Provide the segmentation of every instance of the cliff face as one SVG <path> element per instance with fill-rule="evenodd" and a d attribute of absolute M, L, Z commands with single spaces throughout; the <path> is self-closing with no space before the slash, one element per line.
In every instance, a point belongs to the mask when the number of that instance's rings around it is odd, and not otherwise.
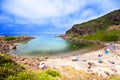
<path fill-rule="evenodd" d="M 74 25 L 70 30 L 66 31 L 66 34 L 72 33 L 73 34 L 85 35 L 94 33 L 93 29 L 91 27 L 87 27 L 83 28 L 84 27 L 79 27 L 76 25 Z"/>
<path fill-rule="evenodd" d="M 114 26 L 115 25 L 119 26 L 120 24 L 120 9 L 118 10 L 116 10 L 109 13 L 97 19 L 92 20 L 81 24 L 77 24 L 73 25 L 73 27 L 67 31 L 66 30 L 66 35 L 72 33 L 72 34 L 85 35 L 91 34 L 95 33 L 100 30 L 108 30 L 109 26 Z"/>

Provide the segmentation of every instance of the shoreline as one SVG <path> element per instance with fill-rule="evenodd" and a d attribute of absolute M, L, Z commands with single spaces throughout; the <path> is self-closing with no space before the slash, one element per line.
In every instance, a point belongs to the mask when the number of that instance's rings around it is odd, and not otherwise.
<path fill-rule="evenodd" d="M 18 43 L 23 42 L 27 42 L 31 40 L 31 39 L 35 39 L 35 37 L 29 36 L 13 36 L 15 37 L 11 36 L 0 36 L 0 53 L 5 53 L 5 54 L 9 52 L 10 50 L 18 48 L 15 46 L 18 46 Z M 12 38 L 15 40 L 7 40 L 5 39 L 9 39 Z"/>
<path fill-rule="evenodd" d="M 81 71 L 81 70 L 86 72 L 89 73 L 96 73 L 100 76 L 103 77 L 107 77 L 112 75 L 116 75 L 116 74 L 120 75 L 120 69 L 119 71 L 120 65 L 120 44 L 115 44 L 117 45 L 117 49 L 116 49 L 112 51 L 107 55 L 106 56 L 104 48 L 97 50 L 87 52 L 83 54 L 79 54 L 79 52 L 75 55 L 65 56 L 53 58 L 49 57 L 39 58 L 40 57 L 34 58 L 26 57 L 16 56 L 12 56 L 12 59 L 19 63 L 24 65 L 31 69 L 36 70 L 41 70 L 39 66 L 40 66 L 40 62 L 44 61 L 44 62 L 46 66 L 46 68 L 51 69 L 56 69 L 61 70 L 63 66 L 64 67 L 71 67 L 75 69 L 76 70 Z M 72 60 L 77 58 L 75 57 L 78 57 L 79 55 L 79 60 Z M 113 61 L 116 64 L 112 64 Z M 101 60 L 104 62 L 99 62 Z M 98 56 L 101 55 L 103 56 Z M 91 64 L 91 68 L 90 66 Z"/>
<path fill-rule="evenodd" d="M 100 41 L 96 41 L 92 40 L 94 41 L 90 40 L 92 41 L 88 40 L 79 39 L 72 37 L 70 37 L 66 35 L 60 35 L 59 37 L 65 40 L 73 41 L 78 42 L 87 42 L 95 44 L 100 44 L 105 46 L 106 44 L 106 42 Z"/>
<path fill-rule="evenodd" d="M 44 61 L 44 62 L 46 66 L 46 68 L 51 69 L 56 69 L 61 70 L 63 66 L 67 67 L 71 67 L 75 69 L 76 70 L 81 71 L 81 70 L 86 72 L 89 73 L 96 73 L 100 76 L 103 77 L 107 77 L 113 75 L 119 74 L 120 76 L 120 69 L 119 71 L 120 65 L 120 44 L 115 44 L 119 49 L 116 48 L 114 51 L 109 51 L 111 52 L 107 55 L 103 52 L 105 52 L 104 48 L 109 45 L 107 44 L 109 43 L 105 43 L 104 45 L 105 47 L 101 49 L 97 50 L 92 50 L 94 51 L 89 50 L 88 52 L 84 52 L 83 54 L 80 54 L 80 52 L 75 52 L 78 54 L 67 55 L 66 57 L 66 55 L 54 57 L 53 58 L 51 57 L 42 57 L 44 58 L 38 57 L 30 57 L 15 55 L 7 54 L 10 55 L 12 59 L 18 63 L 23 65 L 30 69 L 35 70 L 41 70 L 39 66 L 40 66 L 40 62 Z M 26 40 L 24 41 L 28 41 L 34 38 L 30 37 L 32 38 L 27 38 L 27 37 L 18 41 L 21 41 L 19 42 Z M 17 41 L 11 43 L 14 43 L 12 44 L 18 43 Z M 79 57 L 79 60 L 76 60 L 76 57 Z M 99 60 L 102 60 L 102 63 L 99 62 Z M 112 64 L 112 62 L 115 62 L 115 64 Z M 5 44 L 7 44 L 6 41 Z M 103 56 L 98 56 L 101 55 Z M 116 51 L 117 49 L 117 53 Z"/>
<path fill-rule="evenodd" d="M 103 77 L 107 77 L 113 75 L 119 74 L 120 76 L 120 69 L 119 71 L 120 66 L 120 62 L 119 62 L 120 60 L 120 53 L 116 53 L 119 54 L 119 55 L 116 55 L 115 52 L 109 52 L 111 53 L 107 55 L 105 54 L 104 53 L 104 49 L 99 50 L 86 53 L 82 55 L 78 54 L 80 55 L 76 55 L 80 57 L 80 60 L 76 61 L 71 60 L 73 59 L 77 56 L 71 56 L 64 58 L 48 59 L 45 61 L 46 64 L 52 68 L 56 68 L 61 69 L 62 66 L 71 67 L 72 67 L 77 70 L 81 70 L 86 72 L 89 73 L 96 73 L 100 76 Z M 116 63 L 114 64 L 113 65 L 110 61 L 110 60 L 114 62 Z M 89 70 L 89 63 L 91 64 L 91 68 Z M 100 64 L 99 60 L 103 60 L 102 64 L 101 62 Z M 102 55 L 100 58 L 99 55 L 102 54 Z M 58 62 L 60 63 L 57 63 Z"/>

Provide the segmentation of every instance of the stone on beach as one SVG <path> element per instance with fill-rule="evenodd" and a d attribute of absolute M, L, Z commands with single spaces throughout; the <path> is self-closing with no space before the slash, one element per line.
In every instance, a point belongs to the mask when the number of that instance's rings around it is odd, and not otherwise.
<path fill-rule="evenodd" d="M 44 69 L 45 69 L 46 66 L 45 65 L 44 61 L 40 61 L 42 62 L 39 62 L 39 68 Z"/>

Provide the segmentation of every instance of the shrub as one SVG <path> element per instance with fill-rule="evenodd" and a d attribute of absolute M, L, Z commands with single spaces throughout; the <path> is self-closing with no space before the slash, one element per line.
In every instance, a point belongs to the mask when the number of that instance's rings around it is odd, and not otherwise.
<path fill-rule="evenodd" d="M 58 72 L 50 70 L 44 71 L 40 73 L 36 73 L 25 69 L 25 68 L 21 66 L 11 59 L 8 55 L 4 54 L 1 54 L 0 52 L 0 80 L 59 80 L 59 78 L 60 74 Z"/>
<path fill-rule="evenodd" d="M 118 40 L 118 36 L 114 35 L 106 35 L 102 37 L 102 41 L 117 41 Z"/>
<path fill-rule="evenodd" d="M 7 36 L 3 38 L 8 41 L 15 40 L 17 38 L 13 36 Z"/>
<path fill-rule="evenodd" d="M 58 72 L 50 70 L 47 70 L 45 73 L 52 76 L 53 77 L 59 77 L 60 75 Z"/>
<path fill-rule="evenodd" d="M 120 76 L 111 76 L 109 80 L 120 80 Z"/>

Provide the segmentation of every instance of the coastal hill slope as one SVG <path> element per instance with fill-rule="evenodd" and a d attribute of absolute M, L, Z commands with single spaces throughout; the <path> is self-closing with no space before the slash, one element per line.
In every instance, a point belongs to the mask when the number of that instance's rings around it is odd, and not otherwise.
<path fill-rule="evenodd" d="M 77 24 L 73 25 L 73 27 L 67 31 L 66 32 L 65 36 L 79 38 L 79 39 L 88 40 L 92 40 L 107 41 L 117 41 L 120 37 L 120 9 L 118 10 L 116 10 L 109 13 L 99 18 L 92 20 L 90 20 L 90 21 L 79 24 Z"/>
<path fill-rule="evenodd" d="M 24 65 L 20 63 L 17 63 L 17 61 L 13 60 L 13 57 L 7 54 L 4 54 L 0 53 L 0 80 L 59 80 L 60 78 L 60 73 L 53 70 L 48 69 L 46 70 L 41 71 L 43 70 L 40 71 L 39 68 L 36 73 L 36 70 L 33 70 Z"/>

